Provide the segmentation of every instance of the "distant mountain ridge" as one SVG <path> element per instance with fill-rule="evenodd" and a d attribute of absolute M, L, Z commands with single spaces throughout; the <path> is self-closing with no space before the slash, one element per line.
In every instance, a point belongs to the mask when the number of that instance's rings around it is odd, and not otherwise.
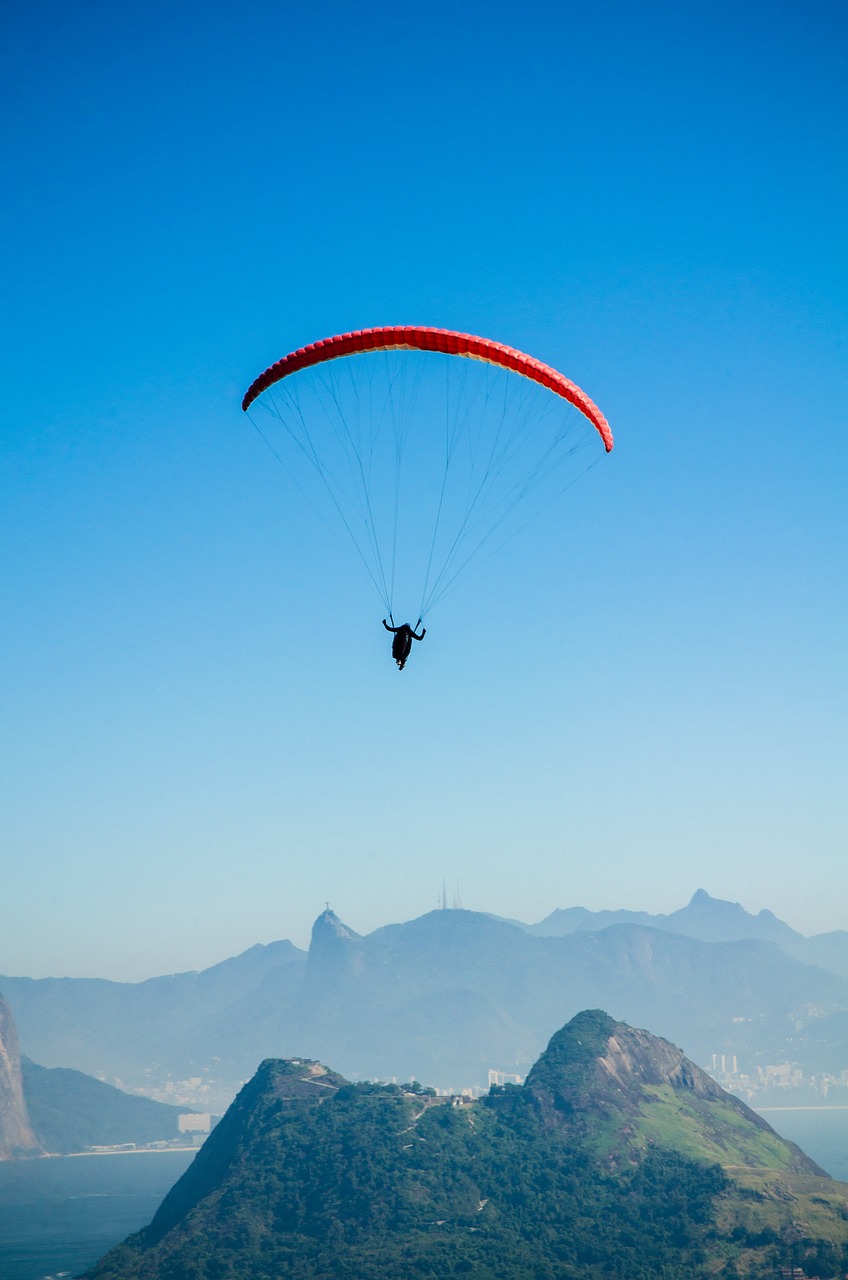
<path fill-rule="evenodd" d="M 738 1055 L 741 1064 L 799 1061 L 809 1070 L 848 1068 L 848 978 L 810 962 L 810 944 L 839 956 L 841 933 L 807 940 L 766 911 L 752 917 L 737 904 L 720 902 L 700 889 L 686 908 L 646 924 L 641 913 L 592 913 L 573 907 L 532 927 L 461 909 L 441 910 L 361 936 L 327 909 L 315 921 L 308 955 L 286 942 L 256 948 L 207 970 L 128 984 L 68 979 L 0 979 L 13 1007 L 27 1055 L 49 1066 L 71 1066 L 94 1076 L 164 1093 L 166 1081 L 194 1077 L 210 1083 L 201 1109 L 222 1110 L 262 1058 L 296 1053 L 336 1063 L 352 1078 L 370 1078 L 384 1071 L 400 1079 L 427 1078 L 446 1088 L 485 1082 L 488 1068 L 524 1075 L 554 1029 L 582 1008 L 602 1006 L 630 1024 L 651 1026 L 705 1065 L 714 1053 Z"/>
<path fill-rule="evenodd" d="M 483 1057 L 507 1071 L 526 1071 L 553 1025 L 585 1005 L 606 1003 L 629 1021 L 650 1025 L 686 1047 L 692 1057 L 708 1062 L 710 1052 L 722 1051 L 730 1036 L 737 1052 L 757 1049 L 763 1042 L 785 1052 L 786 1040 L 797 1042 L 800 1011 L 814 1005 L 822 1015 L 845 1008 L 848 984 L 835 976 L 800 965 L 770 944 L 754 941 L 711 943 L 632 925 L 616 925 L 601 931 L 537 938 L 504 923 L 469 911 L 437 911 L 403 925 L 383 927 L 364 938 L 338 932 L 338 920 L 324 912 L 314 926 L 311 954 L 320 948 L 322 935 L 333 932 L 334 944 L 311 989 L 309 1006 L 297 1009 L 298 1044 L 311 1056 L 339 1063 L 356 1078 L 377 1075 L 380 1056 L 400 1079 L 415 1075 L 442 1083 L 480 1079 Z"/>
<path fill-rule="evenodd" d="M 667 915 L 623 910 L 592 911 L 579 907 L 556 909 L 537 924 L 520 926 L 537 936 L 563 936 L 577 932 L 596 931 L 618 924 L 635 924 L 712 942 L 756 940 L 775 943 L 789 955 L 806 963 L 828 969 L 848 979 L 848 931 L 838 931 L 807 937 L 793 929 L 766 908 L 753 916 L 738 903 L 713 898 L 703 889 L 698 889 L 687 906 Z"/>
<path fill-rule="evenodd" d="M 457 1106 L 410 1087 L 351 1083 L 320 1063 L 301 1059 L 264 1061 L 149 1224 L 90 1270 L 88 1280 L 253 1279 L 282 1274 L 293 1280 L 408 1280 L 412 1276 L 479 1276 L 481 1280 L 606 1280 L 617 1275 L 766 1280 L 788 1267 L 829 1280 L 848 1268 L 848 1222 L 843 1211 L 848 1188 L 829 1179 L 805 1155 L 712 1081 L 673 1045 L 595 1011 L 583 1011 L 554 1035 L 522 1086 L 497 1089 L 477 1103 Z"/>
<path fill-rule="evenodd" d="M 23 1088 L 32 1129 L 40 1146 L 49 1154 L 79 1153 L 96 1146 L 115 1146 L 125 1144 L 140 1146 L 163 1141 L 173 1141 L 179 1137 L 178 1118 L 190 1109 L 166 1104 L 149 1098 L 133 1096 L 75 1070 L 66 1068 L 45 1068 L 24 1058 L 22 1062 Z"/>
<path fill-rule="evenodd" d="M 234 1038 L 245 1046 L 245 1077 L 265 1054 L 261 1047 L 277 1028 L 279 1008 L 299 990 L 306 965 L 306 954 L 286 940 L 257 946 L 201 972 L 196 971 L 153 978 L 140 983 L 120 983 L 103 979 L 27 978 L 8 976 L 0 979 L 0 989 L 11 1003 L 26 1056 L 48 1067 L 71 1067 L 98 1078 L 140 1087 L 155 1079 L 200 1075 L 224 1045 Z"/>
<path fill-rule="evenodd" d="M 73 1069 L 45 1069 L 21 1055 L 14 1020 L 6 1001 L 0 996 L 0 1160 L 30 1158 L 44 1155 L 76 1153 L 97 1145 L 142 1144 L 178 1138 L 178 1117 L 190 1109 L 169 1106 L 145 1097 L 134 1097 Z"/>

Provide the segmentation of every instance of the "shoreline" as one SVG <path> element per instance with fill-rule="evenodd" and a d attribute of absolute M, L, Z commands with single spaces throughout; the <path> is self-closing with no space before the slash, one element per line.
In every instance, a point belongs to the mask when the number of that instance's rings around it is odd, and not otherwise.
<path fill-rule="evenodd" d="M 838 1104 L 830 1106 L 823 1104 L 813 1104 L 811 1105 L 781 1106 L 768 1106 L 762 1107 L 752 1106 L 751 1109 L 757 1112 L 774 1111 L 780 1112 L 795 1111 L 816 1111 L 827 1112 L 848 1111 L 848 1105 Z"/>
<path fill-rule="evenodd" d="M 117 1148 L 113 1149 L 71 1152 L 65 1153 L 48 1153 L 43 1157 L 48 1159 L 128 1155 L 159 1154 L 194 1152 L 200 1151 L 201 1146 L 192 1145 L 160 1148 L 154 1147 L 143 1147 L 128 1149 Z"/>

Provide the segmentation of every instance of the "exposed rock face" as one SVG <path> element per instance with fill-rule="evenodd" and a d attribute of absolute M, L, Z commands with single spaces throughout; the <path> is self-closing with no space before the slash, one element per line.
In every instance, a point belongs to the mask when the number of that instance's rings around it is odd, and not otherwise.
<path fill-rule="evenodd" d="M 569 1103 L 575 1109 L 583 1104 L 586 1095 L 623 1105 L 643 1101 L 645 1087 L 668 1086 L 706 1100 L 725 1100 L 728 1096 L 716 1082 L 669 1041 L 614 1020 L 598 1009 L 579 1014 L 555 1035 L 527 1078 L 527 1084 L 540 1094 L 554 1093 L 561 1103 Z"/>
<path fill-rule="evenodd" d="M 526 1087 L 534 1094 L 549 1127 L 567 1126 L 571 1131 L 583 1134 L 602 1116 L 613 1121 L 630 1146 L 652 1145 L 656 1140 L 656 1122 L 662 1111 L 674 1111 L 680 1151 L 700 1150 L 703 1157 L 748 1166 L 766 1165 L 777 1156 L 781 1168 L 812 1176 L 825 1176 L 824 1171 L 792 1143 L 779 1140 L 765 1120 L 740 1100 L 727 1092 L 669 1041 L 614 1020 L 598 1009 L 582 1012 L 552 1037 L 548 1046 L 527 1077 Z M 739 1146 L 739 1134 L 749 1135 Z"/>
<path fill-rule="evenodd" d="M 361 941 L 360 935 L 343 923 L 331 909 L 327 908 L 316 920 L 313 925 L 307 963 L 307 975 L 334 965 L 344 964 L 344 958 L 350 953 L 350 944 Z"/>
<path fill-rule="evenodd" d="M 617 1028 L 617 1032 L 610 1036 L 605 1054 L 598 1059 L 599 1070 L 607 1073 L 611 1080 L 623 1086 L 628 1082 L 651 1085 L 668 1085 L 673 1088 L 689 1090 L 699 1097 L 719 1099 L 725 1096 L 720 1086 L 705 1072 L 685 1057 L 681 1050 L 667 1041 L 633 1028 Z"/>
<path fill-rule="evenodd" d="M 0 996 L 0 1159 L 44 1154 L 30 1126 L 23 1092 L 20 1056 L 17 1034 L 10 1010 L 4 999 Z"/>

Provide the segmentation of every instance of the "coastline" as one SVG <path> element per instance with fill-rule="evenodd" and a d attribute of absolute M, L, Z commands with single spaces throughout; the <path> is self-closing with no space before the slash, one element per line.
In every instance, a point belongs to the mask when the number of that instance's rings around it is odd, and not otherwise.
<path fill-rule="evenodd" d="M 752 1107 L 753 1110 L 759 1113 L 764 1112 L 829 1112 L 848 1111 L 848 1105 L 844 1105 L 840 1104 L 829 1106 L 825 1104 L 817 1105 L 777 1106 Z"/>
<path fill-rule="evenodd" d="M 47 1158 L 70 1158 L 94 1156 L 134 1155 L 151 1154 L 168 1154 L 172 1152 L 197 1152 L 202 1144 L 198 1145 L 191 1144 L 184 1146 L 123 1148 L 118 1147 L 67 1153 L 63 1156 L 57 1154 L 49 1153 Z"/>

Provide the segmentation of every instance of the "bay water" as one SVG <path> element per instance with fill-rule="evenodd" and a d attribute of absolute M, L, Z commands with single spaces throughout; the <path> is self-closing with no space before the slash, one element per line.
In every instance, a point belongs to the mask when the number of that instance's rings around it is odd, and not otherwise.
<path fill-rule="evenodd" d="M 149 1222 L 163 1198 L 194 1157 L 195 1151 L 167 1151 L 57 1157 L 0 1163 L 0 1279 L 5 1280 L 43 1280 L 48 1277 L 76 1275 L 99 1259 L 106 1251 Z"/>
<path fill-rule="evenodd" d="M 783 1137 L 795 1143 L 822 1168 L 835 1179 L 848 1183 L 848 1107 L 822 1107 L 784 1108 L 757 1108 L 758 1113 Z"/>

